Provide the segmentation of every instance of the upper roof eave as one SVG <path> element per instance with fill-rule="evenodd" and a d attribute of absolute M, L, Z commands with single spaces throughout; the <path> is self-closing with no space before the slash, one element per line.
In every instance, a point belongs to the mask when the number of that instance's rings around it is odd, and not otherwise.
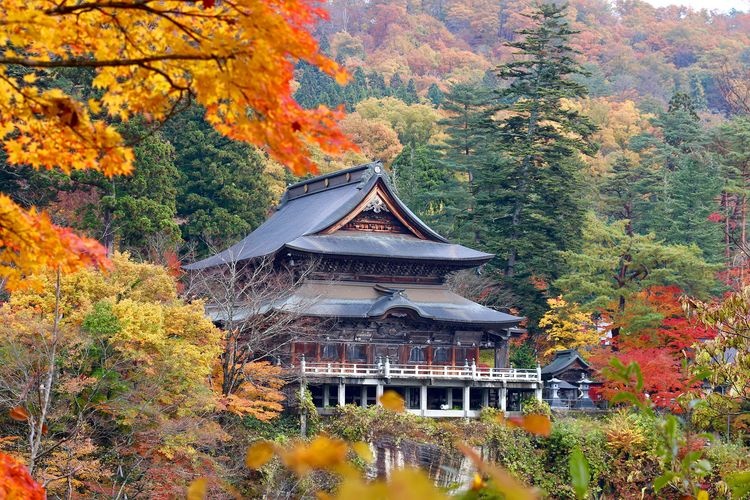
<path fill-rule="evenodd" d="M 357 209 L 376 186 L 380 185 L 404 218 L 425 237 L 435 242 L 450 244 L 448 240 L 433 230 L 417 217 L 394 193 L 383 167 L 379 162 L 373 162 L 291 184 L 287 189 L 276 211 L 262 224 L 246 237 L 230 247 L 207 258 L 185 265 L 184 269 L 192 271 L 262 258 L 274 255 L 297 238 L 315 235 L 329 229 Z M 474 261 L 467 259 L 466 263 L 475 262 L 479 265 L 493 257 L 489 254 L 484 254 Z"/>

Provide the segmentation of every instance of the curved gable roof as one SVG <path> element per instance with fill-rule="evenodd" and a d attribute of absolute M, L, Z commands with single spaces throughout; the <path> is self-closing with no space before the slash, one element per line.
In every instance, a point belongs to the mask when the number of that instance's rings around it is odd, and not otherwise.
<path fill-rule="evenodd" d="M 384 169 L 379 162 L 373 162 L 300 182 L 289 186 L 275 212 L 251 234 L 225 250 L 207 258 L 185 266 L 186 270 L 196 270 L 219 266 L 224 264 L 258 258 L 274 254 L 289 244 L 289 248 L 306 250 L 311 241 L 299 238 L 316 235 L 317 242 L 326 237 L 320 233 L 336 231 L 335 225 L 362 208 L 374 189 L 381 190 L 399 213 L 415 231 L 414 237 L 421 241 L 460 247 L 460 245 L 452 245 L 443 237 L 431 229 L 403 204 L 393 192 Z M 462 247 L 468 254 L 460 252 L 464 256 L 469 255 L 480 264 L 493 256 Z M 328 246 L 335 253 L 338 245 L 332 240 Z M 450 261 L 451 251 L 446 254 Z"/>

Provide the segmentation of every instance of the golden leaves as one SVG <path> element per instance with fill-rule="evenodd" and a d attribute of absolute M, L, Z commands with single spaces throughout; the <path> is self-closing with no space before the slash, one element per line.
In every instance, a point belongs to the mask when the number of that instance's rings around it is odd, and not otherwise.
<path fill-rule="evenodd" d="M 364 478 L 353 465 L 346 461 L 351 451 L 367 462 L 373 461 L 368 443 L 360 442 L 349 444 L 339 439 L 323 435 L 318 435 L 308 442 L 300 440 L 285 447 L 279 446 L 267 441 L 259 441 L 251 446 L 246 457 L 246 463 L 249 468 L 258 469 L 267 463 L 276 455 L 280 457 L 282 463 L 296 474 L 302 476 L 316 470 L 323 470 L 339 474 L 342 481 L 335 494 L 319 491 L 315 496 L 320 499 L 352 499 L 414 498 L 429 500 L 435 500 L 448 498 L 446 494 L 434 485 L 432 481 L 424 471 L 409 468 L 392 471 L 387 480 L 370 481 Z M 472 479 L 470 486 L 471 490 L 478 493 L 484 491 L 501 493 L 506 498 L 529 500 L 537 498 L 535 490 L 529 488 L 501 468 L 483 462 L 474 450 L 461 443 L 457 443 L 457 447 L 472 461 L 477 470 Z"/>
<path fill-rule="evenodd" d="M 368 444 L 364 442 L 356 442 L 351 445 L 352 449 L 360 459 L 367 463 L 371 463 L 374 458 L 371 450 Z"/>
<path fill-rule="evenodd" d="M 483 478 L 479 473 L 475 472 L 472 478 L 471 487 L 471 489 L 477 491 L 482 489 L 486 484 Z"/>
<path fill-rule="evenodd" d="M 242 0 L 229 4 L 205 0 L 198 2 L 166 0 L 156 9 L 129 2 L 109 4 L 64 2 L 56 4 L 43 0 L 6 0 L 0 13 L 0 44 L 5 48 L 0 57 L 0 132 L 9 164 L 45 169 L 58 168 L 67 173 L 81 169 L 97 170 L 108 176 L 130 173 L 135 156 L 116 129 L 101 119 L 103 114 L 125 121 L 139 113 L 157 121 L 165 119 L 188 94 L 206 109 L 206 118 L 222 134 L 267 149 L 270 155 L 299 174 L 316 170 L 307 153 L 310 144 L 332 154 L 354 147 L 336 125 L 344 111 L 324 108 L 305 110 L 293 98 L 293 81 L 296 60 L 306 60 L 344 84 L 349 76 L 336 62 L 322 54 L 311 32 L 316 19 L 326 16 L 324 9 L 304 0 Z M 40 214 L 25 212 L 6 198 L 0 200 L 0 276 L 8 277 L 13 288 L 23 276 L 58 263 L 67 270 L 102 261 L 92 241 L 62 233 Z M 70 66 L 95 68 L 94 84 L 100 97 L 83 102 L 54 86 L 44 69 Z M 7 69 L 17 63 L 39 71 L 17 77 Z"/>
<path fill-rule="evenodd" d="M 386 390 L 383 394 L 379 399 L 379 403 L 385 408 L 392 411 L 402 413 L 405 411 L 405 403 L 403 398 L 396 392 L 392 390 Z"/>
<path fill-rule="evenodd" d="M 186 498 L 187 496 L 187 500 L 202 500 L 207 497 L 208 486 L 208 482 L 206 478 L 197 478 L 191 482 L 188 488 Z"/>
<path fill-rule="evenodd" d="M 332 469 L 346 461 L 346 456 L 349 448 L 346 443 L 342 440 L 321 435 L 314 438 L 309 444 L 305 443 L 299 443 L 288 450 L 286 450 L 281 454 L 282 461 L 288 468 L 294 471 L 298 474 L 304 474 L 313 470 Z"/>
<path fill-rule="evenodd" d="M 260 441 L 253 444 L 248 450 L 246 455 L 245 464 L 249 469 L 258 469 L 264 465 L 273 458 L 275 451 L 273 444 L 267 441 Z"/>

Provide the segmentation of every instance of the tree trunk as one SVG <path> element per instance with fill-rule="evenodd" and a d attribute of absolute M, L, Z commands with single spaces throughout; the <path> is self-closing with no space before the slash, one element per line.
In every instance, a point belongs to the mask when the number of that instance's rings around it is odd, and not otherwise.
<path fill-rule="evenodd" d="M 47 416 L 51 402 L 52 386 L 56 371 L 56 349 L 59 335 L 61 278 L 60 268 L 56 272 L 54 318 L 47 358 L 47 365 L 43 380 L 39 387 L 38 392 L 39 413 L 37 418 L 29 416 L 29 435 L 30 453 L 28 466 L 29 472 L 33 477 L 38 465 L 38 460 L 42 452 L 42 437 L 45 432 Z"/>

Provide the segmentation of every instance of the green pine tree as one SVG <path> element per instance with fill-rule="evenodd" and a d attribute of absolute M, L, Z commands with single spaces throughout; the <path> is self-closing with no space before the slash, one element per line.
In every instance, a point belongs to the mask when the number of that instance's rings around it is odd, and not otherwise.
<path fill-rule="evenodd" d="M 436 107 L 440 107 L 445 97 L 444 94 L 437 85 L 438 84 L 432 83 L 428 89 L 427 93 L 427 97 Z"/>
<path fill-rule="evenodd" d="M 658 234 L 666 242 L 672 244 L 697 244 L 709 261 L 717 262 L 722 258 L 722 227 L 710 218 L 711 214 L 720 211 L 719 200 L 722 184 L 718 161 L 708 147 L 708 134 L 702 125 L 689 96 L 678 92 L 670 101 L 668 110 L 659 114 L 653 122 L 657 129 L 657 135 L 646 135 L 633 139 L 633 148 L 641 154 L 645 168 L 657 173 L 659 182 L 654 183 L 654 200 L 648 212 L 648 217 L 636 225 L 636 230 Z"/>

